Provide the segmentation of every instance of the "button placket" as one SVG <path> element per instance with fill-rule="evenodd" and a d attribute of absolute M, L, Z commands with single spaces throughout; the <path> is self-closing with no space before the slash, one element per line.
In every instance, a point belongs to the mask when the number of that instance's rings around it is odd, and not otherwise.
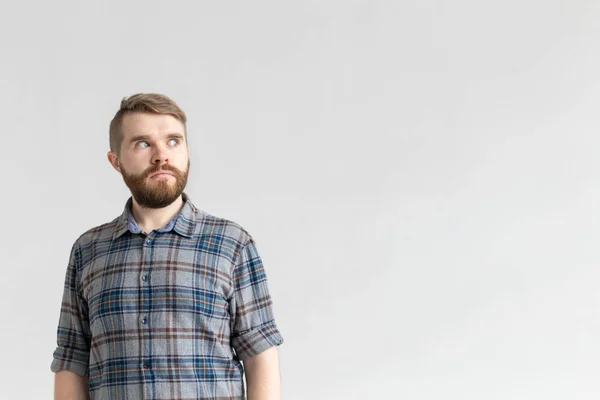
<path fill-rule="evenodd" d="M 151 336 L 149 328 L 149 324 L 151 305 L 149 301 L 151 287 L 149 283 L 149 275 L 152 262 L 152 246 L 154 239 L 151 234 L 147 236 L 143 243 L 142 250 L 143 256 L 143 264 L 141 270 L 141 281 L 142 291 L 141 302 L 144 306 L 140 310 L 141 313 L 139 322 L 141 327 L 143 330 L 143 351 L 142 355 L 145 360 L 143 361 L 142 368 L 149 373 L 152 369 L 151 356 Z"/>

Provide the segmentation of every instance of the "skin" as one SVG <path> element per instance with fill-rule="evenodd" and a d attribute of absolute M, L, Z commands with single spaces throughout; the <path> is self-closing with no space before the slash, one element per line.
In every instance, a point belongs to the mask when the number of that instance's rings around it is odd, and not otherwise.
<path fill-rule="evenodd" d="M 189 155 L 184 126 L 173 116 L 161 114 L 141 113 L 134 113 L 125 115 L 122 126 L 123 140 L 118 152 L 108 152 L 107 159 L 117 172 L 137 175 L 157 166 L 169 165 L 183 171 L 187 171 L 189 163 Z M 248 400 L 280 400 L 280 379 L 278 353 L 276 346 L 271 348 L 244 361 L 248 396 Z M 163 227 L 180 211 L 184 203 L 180 194 L 172 204 L 161 208 L 149 208 L 141 205 L 133 198 L 132 213 L 140 228 L 146 233 Z M 61 371 L 55 374 L 55 400 L 89 400 L 88 379 L 69 371 Z M 151 187 L 161 184 L 161 180 L 174 187 L 176 179 L 171 175 L 148 176 L 144 181 Z"/>
<path fill-rule="evenodd" d="M 54 400 L 89 400 L 89 390 L 87 377 L 80 376 L 70 371 L 65 370 L 55 373 L 55 381 Z"/>
<path fill-rule="evenodd" d="M 250 358 L 243 362 L 245 369 L 247 388 L 247 400 L 280 400 L 281 385 L 279 368 L 278 349 L 274 346 Z"/>

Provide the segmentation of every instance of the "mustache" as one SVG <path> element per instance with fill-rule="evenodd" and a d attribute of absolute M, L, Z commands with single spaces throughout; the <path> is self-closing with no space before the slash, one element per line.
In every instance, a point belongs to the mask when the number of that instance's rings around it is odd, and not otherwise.
<path fill-rule="evenodd" d="M 181 176 L 183 174 L 182 173 L 179 169 L 168 164 L 166 164 L 161 166 L 159 165 L 154 166 L 147 169 L 143 174 L 143 178 L 147 178 L 151 175 L 160 171 L 169 171 L 173 173 L 173 174 L 177 176 Z"/>

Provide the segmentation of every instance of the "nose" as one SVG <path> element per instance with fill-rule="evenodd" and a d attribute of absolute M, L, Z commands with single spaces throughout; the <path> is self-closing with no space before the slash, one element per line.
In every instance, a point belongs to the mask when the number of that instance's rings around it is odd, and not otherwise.
<path fill-rule="evenodd" d="M 157 164 L 162 165 L 160 164 L 168 163 L 169 159 L 168 153 L 164 146 L 163 146 L 159 144 L 154 147 L 155 150 L 152 156 L 152 160 L 153 164 Z"/>

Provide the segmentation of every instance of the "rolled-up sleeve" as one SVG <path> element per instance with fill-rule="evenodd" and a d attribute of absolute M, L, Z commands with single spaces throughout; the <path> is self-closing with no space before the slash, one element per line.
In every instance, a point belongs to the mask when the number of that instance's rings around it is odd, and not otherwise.
<path fill-rule="evenodd" d="M 254 241 L 251 237 L 241 250 L 236 261 L 233 276 L 234 294 L 232 300 L 233 311 L 232 336 L 231 343 L 239 359 L 243 361 L 272 347 L 283 343 L 283 338 L 276 325 L 273 312 L 272 299 L 268 289 L 266 273 Z"/>
<path fill-rule="evenodd" d="M 77 278 L 77 265 L 76 246 L 73 247 L 66 273 L 58 327 L 57 332 L 57 347 L 53 354 L 53 360 L 51 364 L 51 371 L 56 372 L 64 370 L 69 370 L 81 376 L 88 376 L 88 371 L 90 348 L 90 335 L 88 312 L 86 303 L 79 294 Z"/>

